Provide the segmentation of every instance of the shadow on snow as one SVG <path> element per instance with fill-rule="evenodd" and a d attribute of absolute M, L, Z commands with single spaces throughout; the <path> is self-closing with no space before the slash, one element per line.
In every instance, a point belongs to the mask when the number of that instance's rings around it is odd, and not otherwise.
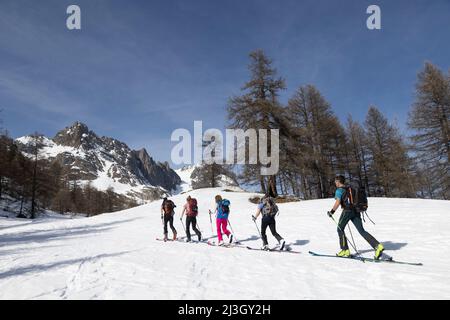
<path fill-rule="evenodd" d="M 91 262 L 97 260 L 122 255 L 129 252 L 116 252 L 118 253 L 103 254 L 91 257 L 87 257 L 67 260 L 65 260 L 53 263 L 43 264 L 35 264 L 22 267 L 12 268 L 10 270 L 0 273 L 0 279 L 4 279 L 13 276 L 17 276 L 24 275 L 29 273 L 38 272 L 45 272 L 49 270 L 79 263 Z"/>

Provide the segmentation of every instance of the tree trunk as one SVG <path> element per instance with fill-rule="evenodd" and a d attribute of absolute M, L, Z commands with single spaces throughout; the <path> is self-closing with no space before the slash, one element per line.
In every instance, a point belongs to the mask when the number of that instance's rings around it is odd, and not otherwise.
<path fill-rule="evenodd" d="M 285 192 L 284 184 L 284 180 L 283 176 L 280 176 L 280 184 L 281 194 L 283 194 L 284 196 Z"/>
<path fill-rule="evenodd" d="M 35 217 L 35 213 L 36 207 L 35 203 L 36 201 L 36 197 L 37 179 L 37 154 L 36 154 L 33 171 L 32 189 L 31 210 L 31 219 L 34 219 Z"/>
<path fill-rule="evenodd" d="M 319 171 L 317 176 L 318 180 L 318 198 L 324 198 L 323 195 L 323 191 L 322 187 L 323 187 L 322 181 L 322 177 Z"/>
<path fill-rule="evenodd" d="M 312 193 L 311 186 L 308 182 L 306 178 L 307 177 L 303 175 L 302 180 L 305 192 L 305 196 L 307 200 L 312 199 Z"/>
<path fill-rule="evenodd" d="M 211 184 L 212 188 L 215 188 L 216 187 L 215 174 L 216 176 L 214 165 L 213 163 L 211 166 Z"/>
<path fill-rule="evenodd" d="M 445 113 L 444 107 L 442 106 L 440 107 L 441 115 L 440 120 L 442 131 L 443 141 L 445 144 L 446 149 L 447 153 L 447 165 L 449 164 L 450 158 L 450 141 L 449 143 L 450 137 L 450 132 L 447 119 L 447 115 Z"/>
<path fill-rule="evenodd" d="M 364 151 L 365 150 L 361 149 L 362 165 L 364 173 L 364 185 L 365 185 L 368 197 L 371 197 L 371 193 L 370 191 L 368 179 L 368 175 L 367 164 Z"/>
<path fill-rule="evenodd" d="M 276 176 L 274 175 L 272 176 L 270 176 L 269 179 L 268 183 L 269 185 L 269 193 L 271 197 L 276 198 L 278 195 L 277 189 Z"/>
<path fill-rule="evenodd" d="M 294 195 L 300 196 L 299 195 L 298 188 L 296 187 L 295 180 L 295 176 L 293 177 L 291 177 L 289 181 L 290 181 L 291 187 L 293 191 Z"/>
<path fill-rule="evenodd" d="M 22 193 L 21 204 L 19 214 L 19 216 L 22 216 L 23 208 L 24 199 L 24 195 Z"/>
<path fill-rule="evenodd" d="M 265 177 L 261 176 L 260 179 L 261 192 L 265 194 L 267 193 L 267 189 L 266 188 L 264 178 Z"/>

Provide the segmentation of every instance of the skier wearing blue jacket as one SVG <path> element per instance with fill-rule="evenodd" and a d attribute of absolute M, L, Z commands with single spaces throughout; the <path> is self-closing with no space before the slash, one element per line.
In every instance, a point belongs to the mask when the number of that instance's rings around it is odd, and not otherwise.
<path fill-rule="evenodd" d="M 335 178 L 336 191 L 335 194 L 335 203 L 332 209 L 327 213 L 331 217 L 341 205 L 343 210 L 339 220 L 337 229 L 341 251 L 335 255 L 342 257 L 350 257 L 351 255 L 348 245 L 348 241 L 344 232 L 345 228 L 350 221 L 352 222 L 360 234 L 375 250 L 375 259 L 378 260 L 381 256 L 384 250 L 384 246 L 369 233 L 364 229 L 360 213 L 356 211 L 353 205 L 352 194 L 348 194 L 345 178 L 344 176 L 340 175 Z"/>
<path fill-rule="evenodd" d="M 257 222 L 256 220 L 260 214 L 262 214 L 261 229 L 261 234 L 263 242 L 262 250 L 269 250 L 267 237 L 266 232 L 267 227 L 269 227 L 273 236 L 275 237 L 279 244 L 280 250 L 283 250 L 285 246 L 285 240 L 280 236 L 276 230 L 276 222 L 275 217 L 279 210 L 273 198 L 271 198 L 269 194 L 266 194 L 258 205 L 256 216 L 252 216 L 253 221 Z"/>
<path fill-rule="evenodd" d="M 217 233 L 219 245 L 224 245 L 222 234 L 223 232 L 229 239 L 230 244 L 233 240 L 233 236 L 227 228 L 228 222 L 228 218 L 230 211 L 229 207 L 230 205 L 230 201 L 226 199 L 222 199 L 221 195 L 216 195 L 215 198 L 216 208 L 215 210 L 216 218 Z"/>

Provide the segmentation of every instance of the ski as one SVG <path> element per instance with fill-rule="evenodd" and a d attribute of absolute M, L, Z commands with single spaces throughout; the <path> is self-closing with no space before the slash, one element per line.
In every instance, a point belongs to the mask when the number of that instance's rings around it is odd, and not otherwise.
<path fill-rule="evenodd" d="M 207 241 L 207 244 L 211 246 L 221 247 L 226 248 L 232 248 L 232 244 L 226 243 L 222 244 L 224 245 L 219 245 L 215 242 Z"/>
<path fill-rule="evenodd" d="M 309 250 L 309 254 L 313 256 L 322 257 L 336 258 L 345 259 L 351 259 L 360 261 L 364 262 L 364 259 L 362 257 L 358 256 L 352 255 L 349 257 L 341 257 L 334 255 L 325 254 L 321 254 L 310 251 Z"/>
<path fill-rule="evenodd" d="M 381 262 L 388 263 L 399 264 L 417 266 L 421 266 L 424 264 L 420 263 L 409 262 L 399 261 L 395 260 L 390 257 L 390 259 L 381 259 L 377 260 L 373 258 L 362 257 L 360 256 L 355 256 L 353 255 L 349 257 L 339 257 L 335 255 L 323 254 L 316 253 L 311 251 L 308 252 L 313 256 L 322 257 L 338 258 L 343 259 L 349 259 L 361 261 L 366 262 L 383 263 Z"/>
<path fill-rule="evenodd" d="M 366 261 L 378 263 L 378 262 L 382 262 L 389 263 L 406 265 L 417 266 L 423 266 L 423 263 L 417 262 L 411 262 L 399 261 L 392 259 L 394 258 L 388 259 L 381 259 L 377 260 L 373 258 L 364 258 L 365 260 Z"/>
<path fill-rule="evenodd" d="M 170 239 L 165 240 L 161 238 L 156 238 L 157 241 L 168 242 L 186 242 L 182 239 L 178 238 L 176 240 Z"/>
<path fill-rule="evenodd" d="M 215 242 L 208 241 L 207 244 L 211 246 L 221 247 L 228 248 L 246 248 L 239 243 L 234 243 L 236 242 L 230 243 L 225 243 L 221 246 L 220 246 Z"/>
<path fill-rule="evenodd" d="M 266 250 L 259 248 L 255 248 L 246 246 L 248 247 L 245 247 L 249 250 L 260 251 L 275 252 L 284 253 L 301 254 L 301 252 L 300 251 L 288 250 L 281 250 L 274 248 L 273 248 Z"/>

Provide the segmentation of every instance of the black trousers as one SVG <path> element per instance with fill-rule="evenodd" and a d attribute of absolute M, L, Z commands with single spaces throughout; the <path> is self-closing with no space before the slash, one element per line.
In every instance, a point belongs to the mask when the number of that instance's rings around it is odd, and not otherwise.
<path fill-rule="evenodd" d="M 192 216 L 186 216 L 186 232 L 187 238 L 189 241 L 191 240 L 190 227 L 192 224 L 192 228 L 198 237 L 200 242 L 201 238 L 201 232 L 198 230 L 197 225 L 196 217 Z"/>
<path fill-rule="evenodd" d="M 339 220 L 338 227 L 337 231 L 339 236 L 340 246 L 342 250 L 347 250 L 348 246 L 347 239 L 344 232 L 346 226 L 351 220 L 354 225 L 361 236 L 375 249 L 380 243 L 370 234 L 364 229 L 363 224 L 361 217 L 361 214 L 353 210 L 351 211 L 343 211 L 343 212 Z"/>
<path fill-rule="evenodd" d="M 261 224 L 261 234 L 263 242 L 264 245 L 268 245 L 267 237 L 266 233 L 267 227 L 269 227 L 272 234 L 277 240 L 278 241 L 282 240 L 283 238 L 277 233 L 276 228 L 276 222 L 275 217 L 265 215 L 267 216 L 263 216 Z"/>
<path fill-rule="evenodd" d="M 168 230 L 167 225 L 169 224 L 171 229 L 174 234 L 177 233 L 177 232 L 173 225 L 173 215 L 171 214 L 164 214 L 164 234 L 166 235 L 168 234 Z"/>

